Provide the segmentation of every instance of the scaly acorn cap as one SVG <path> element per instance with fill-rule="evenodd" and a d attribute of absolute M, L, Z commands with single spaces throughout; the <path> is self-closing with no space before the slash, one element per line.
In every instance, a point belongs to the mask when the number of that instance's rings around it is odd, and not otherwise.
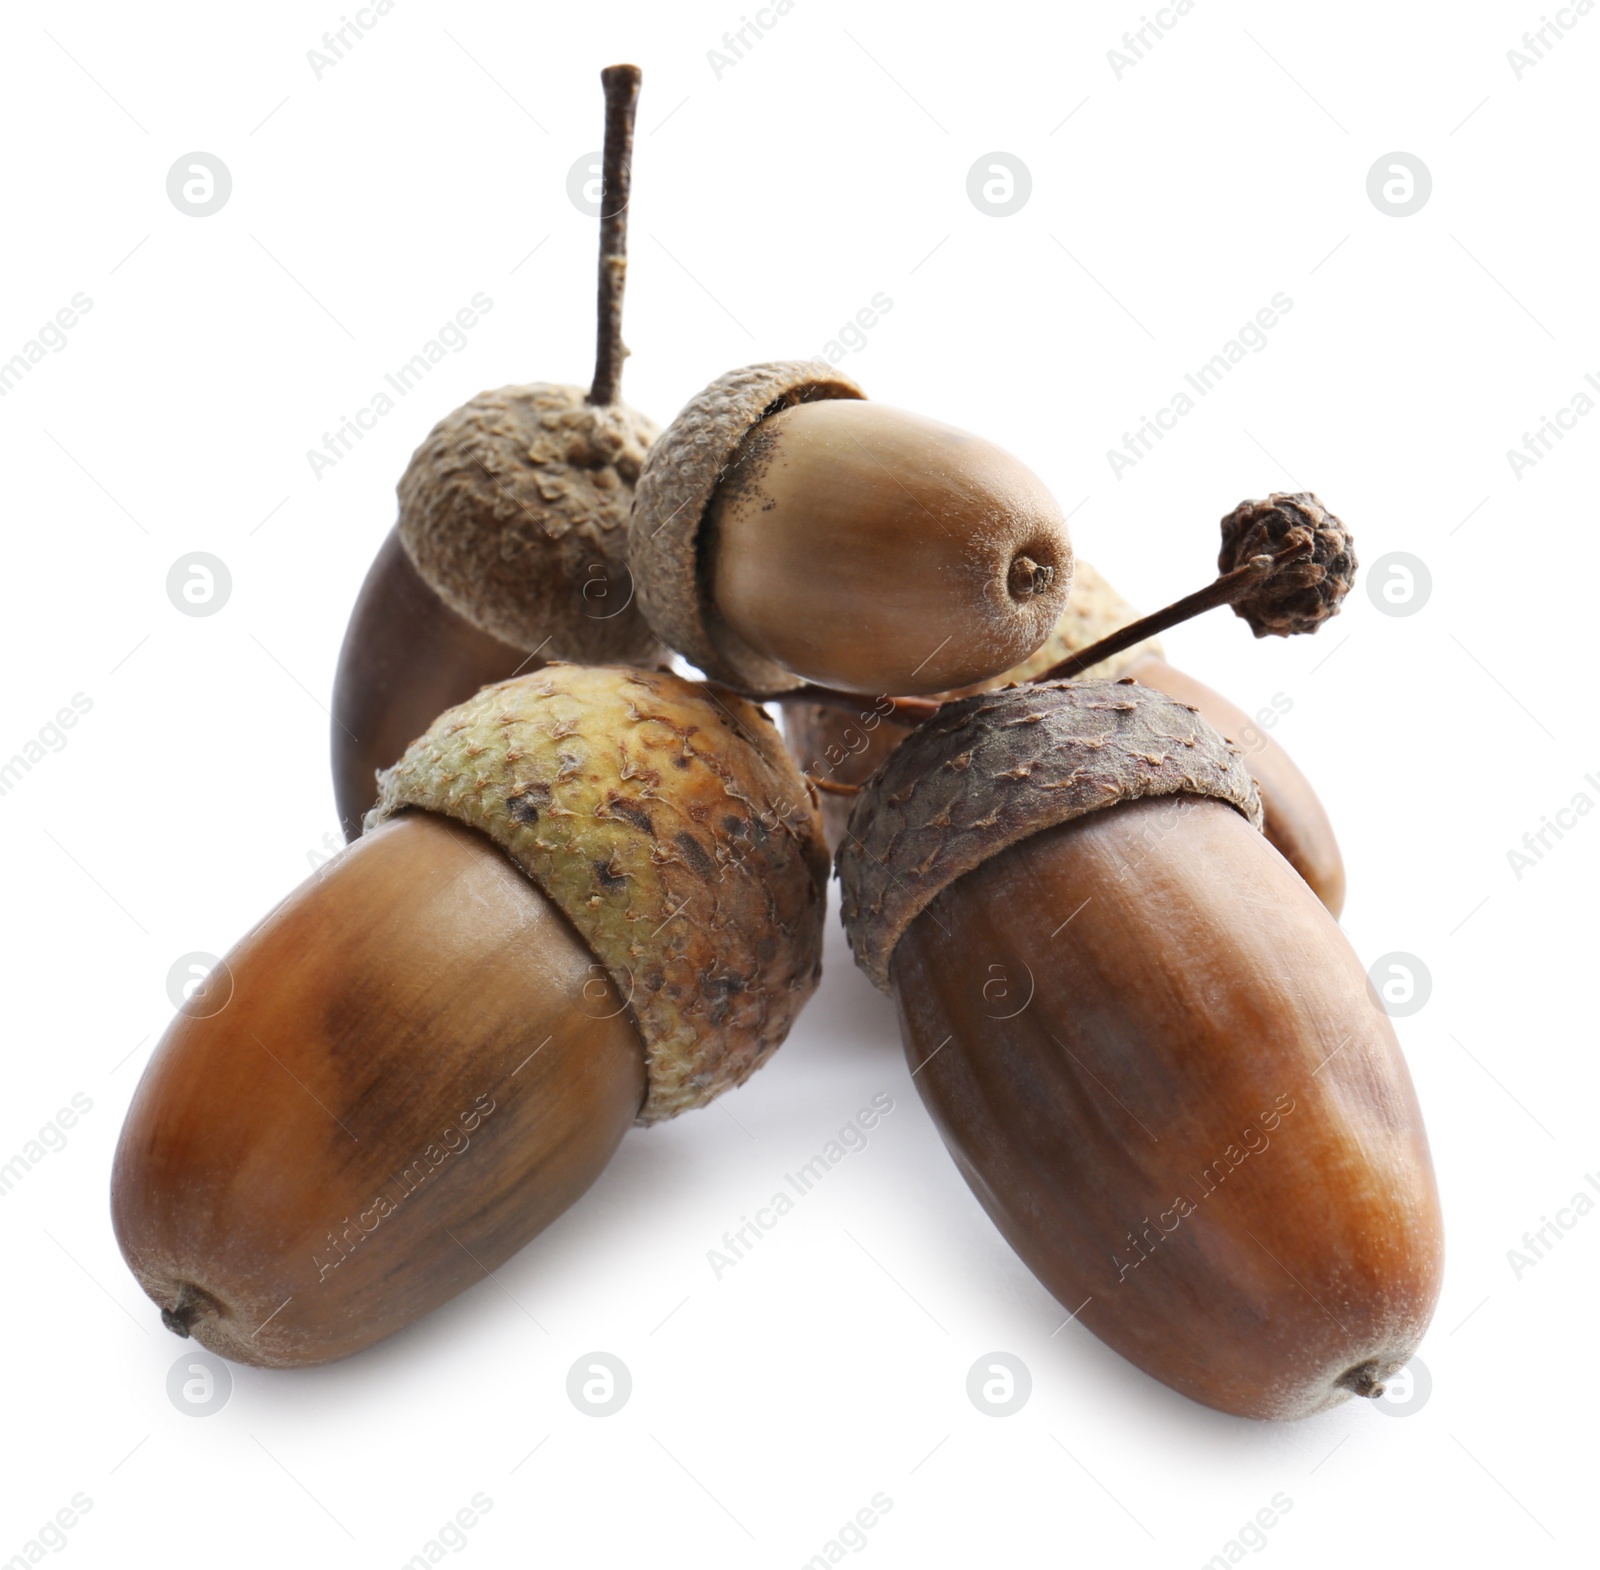
<path fill-rule="evenodd" d="M 398 485 L 400 539 L 417 571 L 451 609 L 499 640 L 547 659 L 653 664 L 664 656 L 635 600 L 627 553 L 627 524 L 634 488 L 658 428 L 626 404 L 593 405 L 579 387 L 535 382 L 483 392 L 441 420 L 417 449 Z"/>
<path fill-rule="evenodd" d="M 1314 633 L 1325 620 L 1336 614 L 1352 584 L 1358 564 L 1349 530 L 1313 493 L 1273 493 L 1263 501 L 1246 500 L 1221 520 L 1222 544 L 1218 560 L 1219 573 L 1233 572 L 1257 556 L 1272 555 L 1295 543 L 1311 543 L 1311 557 L 1279 568 L 1267 577 L 1258 589 L 1233 601 L 1234 613 L 1249 623 L 1256 637 Z"/>
<path fill-rule="evenodd" d="M 380 800 L 366 818 L 367 829 L 411 806 L 450 816 L 490 837 L 562 911 L 607 971 L 631 1014 L 647 1053 L 649 1089 L 637 1122 L 648 1125 L 700 1105 L 743 1082 L 780 1044 L 819 978 L 828 860 L 814 793 L 797 771 L 764 709 L 669 673 L 558 664 L 489 687 L 445 714 L 380 779 Z"/>
<path fill-rule="evenodd" d="M 842 892 L 841 915 L 857 964 L 880 989 L 890 990 L 889 967 L 896 945 L 915 917 L 956 880 L 1013 844 L 1057 824 L 1137 798 L 1179 794 L 1211 798 L 1231 804 L 1259 831 L 1263 820 L 1259 794 L 1238 747 L 1227 741 L 1191 707 L 1127 679 L 1116 682 L 1054 682 L 980 694 L 951 703 L 922 725 L 890 756 L 857 799 L 837 860 Z"/>
<path fill-rule="evenodd" d="M 838 398 L 864 399 L 866 395 L 854 381 L 816 361 L 785 361 L 753 365 L 725 373 L 690 400 L 651 449 L 638 482 L 629 529 L 629 552 L 636 576 L 637 599 L 644 616 L 661 640 L 682 654 L 713 680 L 757 692 L 782 692 L 804 684 L 799 677 L 753 651 L 713 641 L 708 621 L 709 594 L 700 558 L 701 526 L 712 496 L 747 433 L 769 415 L 799 404 Z"/>

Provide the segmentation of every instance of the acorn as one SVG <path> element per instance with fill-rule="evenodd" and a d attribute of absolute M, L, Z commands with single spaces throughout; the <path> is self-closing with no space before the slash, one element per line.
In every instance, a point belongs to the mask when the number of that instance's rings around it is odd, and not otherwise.
<path fill-rule="evenodd" d="M 131 1104 L 115 1159 L 113 1221 L 125 1259 L 169 1327 L 238 1362 L 287 1367 L 342 1358 L 400 1329 L 496 1269 L 589 1188 L 630 1126 L 669 1119 L 742 1083 L 779 1045 L 819 978 L 827 861 L 814 799 L 763 710 L 668 673 L 556 665 L 488 688 L 440 717 L 385 776 L 364 835 L 321 868 L 232 949 L 217 980 L 186 1003 L 157 1049 Z"/>
<path fill-rule="evenodd" d="M 1335 920 L 1260 833 L 1260 797 L 1238 751 L 1186 704 L 1126 680 L 1020 686 L 949 703 L 896 749 L 858 799 L 838 858 L 844 920 L 858 965 L 897 1001 L 905 1053 L 924 1100 L 972 1190 L 1018 1255 L 1071 1315 L 1148 1374 L 1201 1403 L 1242 1417 L 1304 1417 L 1356 1395 L 1373 1397 L 1416 1350 L 1438 1298 L 1443 1251 L 1439 1205 L 1421 1113 L 1393 1031 Z"/>
<path fill-rule="evenodd" d="M 1326 811 L 1311 785 L 1281 745 L 1228 699 L 1166 662 L 1159 640 L 1149 636 L 1076 674 L 1079 680 L 1111 680 L 1127 676 L 1192 705 L 1229 740 L 1241 746 L 1262 798 L 1265 836 L 1305 880 L 1336 918 L 1342 911 L 1346 888 L 1342 856 Z M 854 793 L 912 728 L 887 716 L 882 706 L 865 699 L 853 709 L 796 695 L 780 701 L 784 733 L 796 760 L 822 791 L 822 813 L 830 844 L 837 847 L 846 829 Z M 1067 606 L 1048 640 L 1031 658 L 976 691 L 1034 680 L 1051 666 L 1137 619 L 1137 613 L 1086 560 L 1078 556 Z"/>
<path fill-rule="evenodd" d="M 650 451 L 639 479 L 630 526 L 630 553 L 639 605 L 658 637 L 718 682 L 751 695 L 777 696 L 811 682 L 851 692 L 927 694 L 989 680 L 1027 657 L 1045 641 L 1066 603 L 1073 560 L 1064 518 L 1044 484 L 1016 458 L 986 440 L 910 413 L 870 402 L 855 381 L 816 362 L 774 362 L 728 372 L 690 400 Z"/>
<path fill-rule="evenodd" d="M 345 836 L 353 839 L 376 796 L 376 778 L 441 711 L 486 685 L 551 660 L 652 665 L 666 657 L 636 606 L 627 559 L 627 519 L 644 458 L 659 429 L 619 399 L 624 347 L 621 331 L 633 130 L 640 80 L 638 67 L 619 64 L 601 72 L 606 101 L 596 367 L 589 389 L 541 382 L 483 392 L 439 422 L 415 452 L 398 486 L 399 518 L 362 585 L 341 650 L 332 706 L 331 744 L 336 801 Z"/>

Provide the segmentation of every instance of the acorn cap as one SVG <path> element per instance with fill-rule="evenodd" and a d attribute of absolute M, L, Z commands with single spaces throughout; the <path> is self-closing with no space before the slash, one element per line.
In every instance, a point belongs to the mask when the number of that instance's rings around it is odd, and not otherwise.
<path fill-rule="evenodd" d="M 1245 501 L 1221 520 L 1222 546 L 1218 559 L 1219 573 L 1228 574 L 1258 556 L 1275 554 L 1296 543 L 1309 543 L 1313 548 L 1309 558 L 1276 568 L 1257 588 L 1233 602 L 1234 613 L 1249 623 L 1256 637 L 1312 633 L 1335 613 L 1352 585 L 1358 564 L 1349 529 L 1311 493 L 1274 493 L 1263 501 Z"/>
<path fill-rule="evenodd" d="M 439 422 L 415 452 L 398 486 L 400 539 L 417 571 L 451 609 L 500 641 L 547 658 L 652 663 L 664 656 L 635 602 L 627 555 L 627 522 L 635 484 L 658 428 L 626 404 L 594 405 L 581 387 L 536 383 L 482 392 Z"/>
<path fill-rule="evenodd" d="M 866 395 L 854 381 L 813 360 L 754 364 L 724 374 L 690 400 L 651 449 L 638 483 L 629 528 L 629 551 L 635 569 L 638 603 L 656 635 L 716 681 L 757 692 L 782 692 L 804 684 L 799 677 L 750 649 L 732 647 L 729 638 L 712 639 L 709 595 L 700 560 L 701 527 L 712 496 L 747 433 L 769 415 L 798 404 L 831 399 L 864 399 Z"/>
<path fill-rule="evenodd" d="M 972 696 L 947 705 L 921 726 L 890 756 L 858 798 L 837 859 L 842 891 L 841 916 L 858 965 L 881 990 L 890 990 L 889 968 L 895 946 L 915 917 L 956 880 L 1008 847 L 1046 828 L 1139 798 L 1181 794 L 1217 799 L 1235 807 L 1258 831 L 1262 826 L 1261 798 L 1240 753 L 1189 706 L 1126 679 L 1116 682 L 1050 682 Z"/>
<path fill-rule="evenodd" d="M 744 1081 L 777 1048 L 818 981 L 828 864 L 814 794 L 793 765 L 770 719 L 758 706 L 669 673 L 559 664 L 489 687 L 445 714 L 380 779 L 380 802 L 367 816 L 367 829 L 410 806 L 441 813 L 484 833 L 509 855 L 566 916 L 610 975 L 645 1044 L 650 1088 L 637 1122 L 648 1125 L 700 1105 Z"/>

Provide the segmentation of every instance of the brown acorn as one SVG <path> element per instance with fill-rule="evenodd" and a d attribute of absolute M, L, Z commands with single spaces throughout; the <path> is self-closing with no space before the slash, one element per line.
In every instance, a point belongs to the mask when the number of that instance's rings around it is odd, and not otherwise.
<path fill-rule="evenodd" d="M 853 692 L 921 694 L 945 691 L 990 679 L 1024 659 L 1045 642 L 1066 601 L 1073 562 L 1065 522 L 1044 484 L 1014 457 L 984 439 L 869 401 L 853 380 L 814 362 L 776 362 L 731 371 L 695 396 L 652 448 L 639 481 L 630 528 L 630 554 L 640 606 L 658 636 L 718 682 L 751 694 L 778 695 L 812 681 Z"/>
<path fill-rule="evenodd" d="M 366 834 L 307 880 L 229 952 L 221 981 L 187 1003 L 157 1049 L 127 1115 L 113 1171 L 112 1214 L 123 1256 L 169 1327 L 236 1361 L 286 1367 L 342 1358 L 398 1330 L 494 1270 L 585 1192 L 630 1126 L 670 1118 L 743 1082 L 780 1043 L 818 979 L 827 862 L 813 797 L 760 708 L 667 673 L 556 665 L 484 690 L 438 719 L 386 776 Z"/>
<path fill-rule="evenodd" d="M 1261 794 L 1267 840 L 1284 856 L 1337 918 L 1344 904 L 1345 878 L 1342 857 L 1327 813 L 1310 784 L 1282 746 L 1238 706 L 1166 662 L 1159 641 L 1149 637 L 1076 674 L 1078 680 L 1114 680 L 1126 675 L 1192 705 L 1227 738 L 1240 746 Z M 843 836 L 853 802 L 853 788 L 862 785 L 912 728 L 889 717 L 880 705 L 867 698 L 854 710 L 801 695 L 780 700 L 784 731 L 796 761 L 823 789 L 822 812 L 830 843 L 836 847 Z M 1087 561 L 1078 556 L 1067 606 L 1049 639 L 1031 658 L 976 691 L 1035 680 L 1049 667 L 1135 620 L 1137 614 Z"/>
<path fill-rule="evenodd" d="M 845 924 L 859 965 L 897 1000 L 906 1054 L 922 1095 L 971 1188 L 1018 1254 L 1071 1315 L 1149 1374 L 1207 1406 L 1250 1417 L 1303 1417 L 1355 1395 L 1374 1396 L 1415 1351 L 1437 1302 L 1443 1257 L 1438 1200 L 1420 1110 L 1392 1029 L 1338 925 L 1259 832 L 1260 798 L 1238 752 L 1188 706 L 1129 681 L 1027 685 L 949 703 L 896 750 L 859 798 L 839 858 Z"/>
<path fill-rule="evenodd" d="M 485 685 L 555 659 L 651 665 L 666 657 L 636 606 L 627 559 L 627 519 L 647 449 L 658 433 L 655 424 L 619 400 L 624 347 L 621 332 L 633 126 L 640 81 L 639 68 L 624 64 L 601 72 L 606 101 L 596 369 L 590 389 L 541 382 L 483 392 L 439 422 L 416 451 L 398 486 L 399 520 L 374 561 L 353 610 L 336 673 L 331 732 L 335 796 L 345 836 L 353 839 L 376 796 L 376 778 L 440 712 Z"/>

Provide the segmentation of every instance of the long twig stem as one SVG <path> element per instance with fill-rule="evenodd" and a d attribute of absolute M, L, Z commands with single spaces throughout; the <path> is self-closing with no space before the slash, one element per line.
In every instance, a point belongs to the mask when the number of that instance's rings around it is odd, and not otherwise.
<path fill-rule="evenodd" d="M 626 273 L 627 211 L 630 199 L 632 145 L 641 74 L 637 65 L 614 65 L 601 72 L 606 111 L 600 227 L 596 364 L 588 403 L 607 406 L 619 401 L 622 366 L 628 352 L 622 340 L 622 310 Z"/>

